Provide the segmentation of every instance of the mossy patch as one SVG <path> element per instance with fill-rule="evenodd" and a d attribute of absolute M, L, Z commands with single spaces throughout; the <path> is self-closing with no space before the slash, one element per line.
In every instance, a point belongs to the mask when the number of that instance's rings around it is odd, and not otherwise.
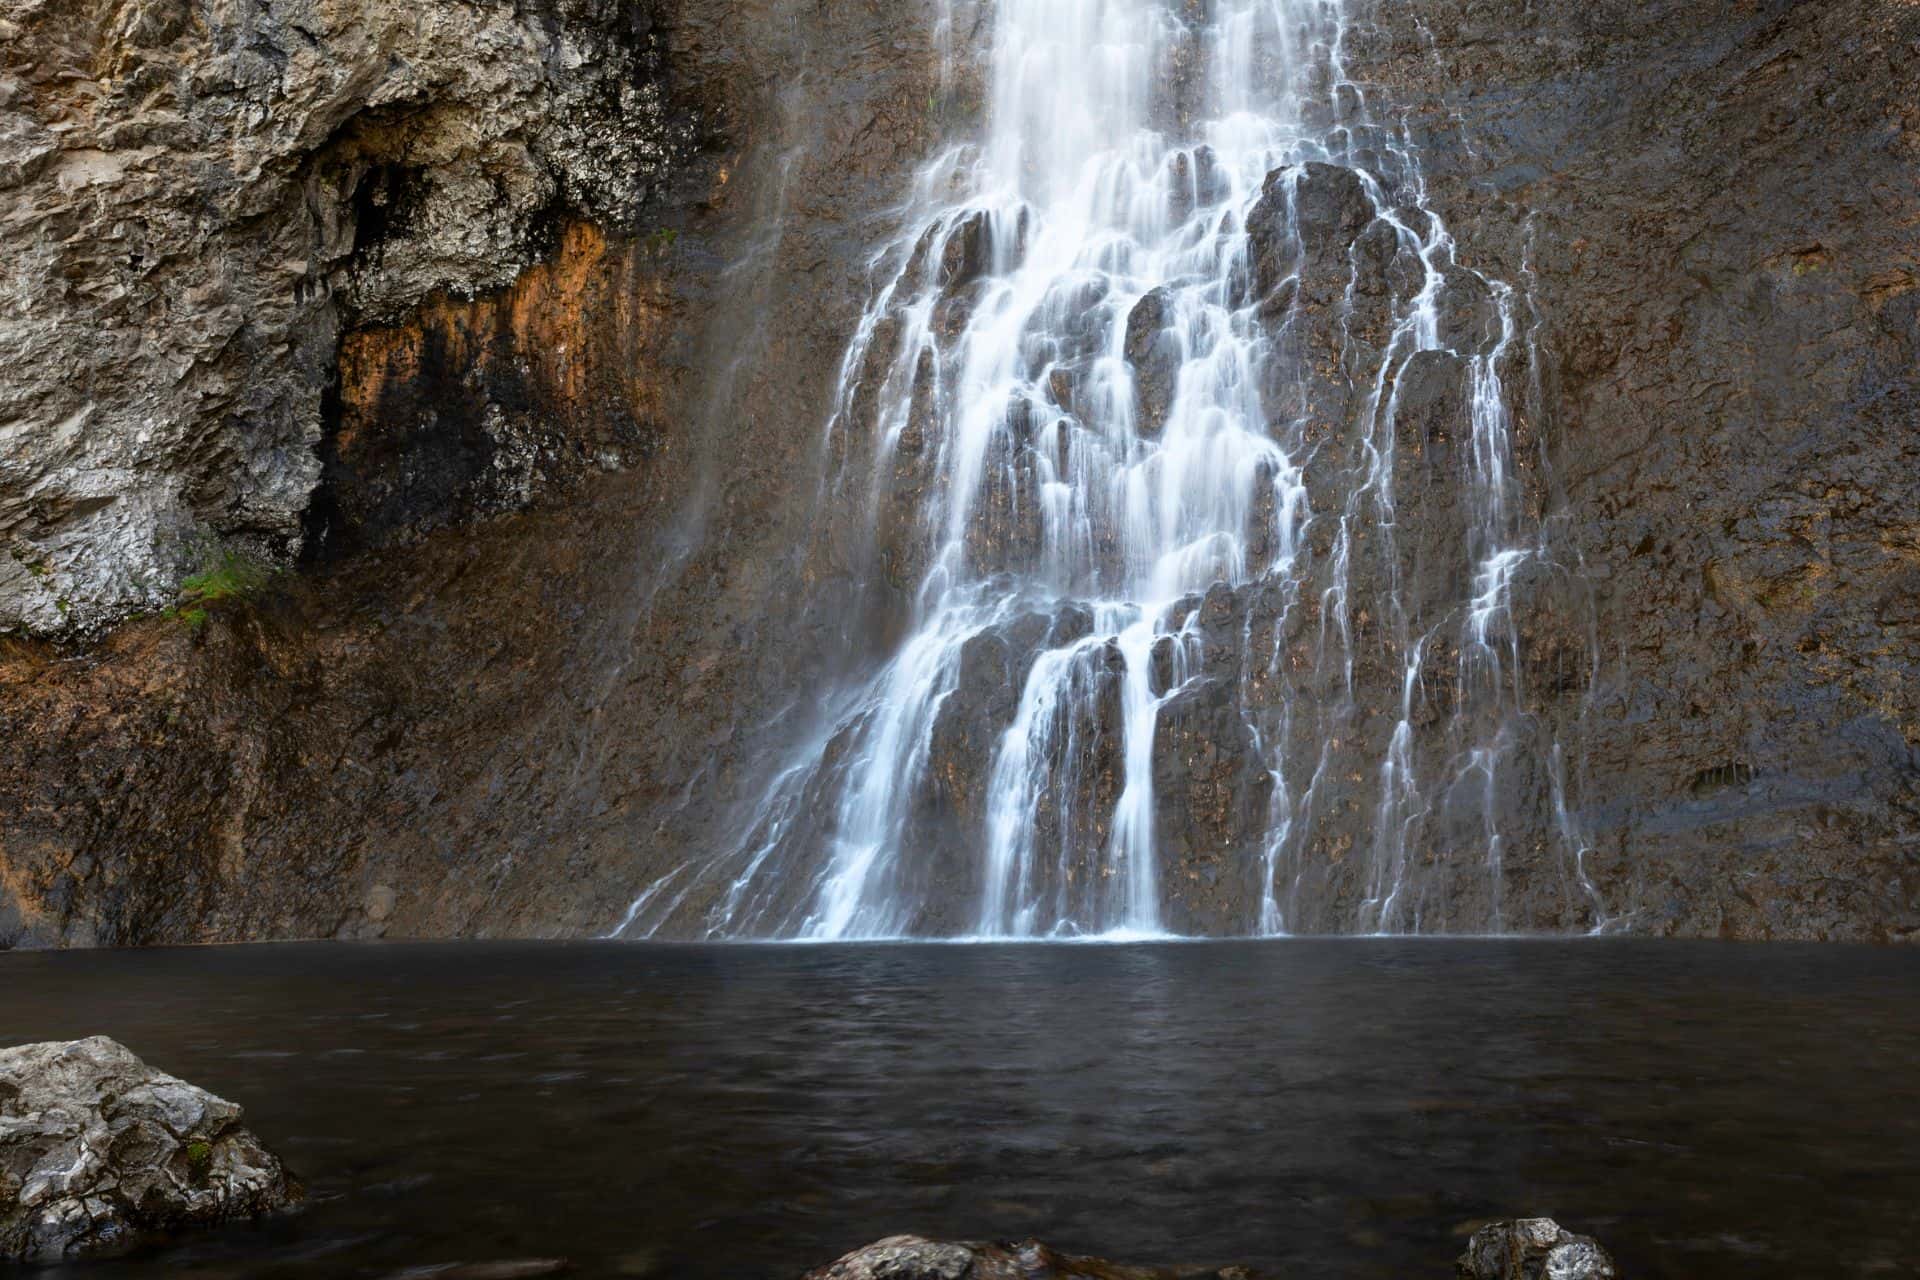
<path fill-rule="evenodd" d="M 213 1148 L 212 1143 L 202 1138 L 186 1142 L 183 1153 L 186 1161 L 188 1178 L 196 1184 L 204 1184 L 209 1178 L 212 1170 Z"/>
<path fill-rule="evenodd" d="M 178 602 L 166 614 L 197 632 L 204 628 L 214 608 L 247 601 L 257 596 L 272 580 L 278 571 L 270 562 L 242 551 L 224 549 L 209 557 L 202 571 L 186 578 L 181 586 Z"/>
<path fill-rule="evenodd" d="M 208 605 L 250 597 L 266 586 L 273 576 L 274 568 L 266 562 L 240 552 L 225 551 L 205 570 L 186 579 L 181 588 L 183 605 Z"/>

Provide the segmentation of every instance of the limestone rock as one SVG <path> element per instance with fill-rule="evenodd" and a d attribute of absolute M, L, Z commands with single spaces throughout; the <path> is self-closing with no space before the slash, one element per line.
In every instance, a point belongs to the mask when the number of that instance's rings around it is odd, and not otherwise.
<path fill-rule="evenodd" d="M 322 467 L 323 403 L 343 325 L 392 320 L 436 290 L 464 296 L 510 284 L 539 254 L 556 214 L 627 226 L 668 175 L 686 129 L 670 120 L 655 61 L 652 5 L 586 0 L 479 6 L 442 0 L 398 6 L 367 0 L 24 0 L 9 6 L 0 69 L 0 423 L 0 630 L 76 631 L 171 601 L 176 584 L 219 542 L 285 558 L 297 552 Z"/>
<path fill-rule="evenodd" d="M 1614 1280 L 1617 1274 L 1612 1258 L 1592 1237 L 1575 1235 L 1547 1217 L 1494 1222 L 1476 1231 L 1455 1267 L 1459 1280 Z"/>
<path fill-rule="evenodd" d="M 1134 1267 L 1060 1253 L 1032 1239 L 1016 1243 L 941 1243 L 910 1235 L 890 1237 L 846 1255 L 831 1265 L 809 1273 L 803 1280 L 1255 1280 L 1254 1274 L 1242 1268 L 1170 1267 Z"/>
<path fill-rule="evenodd" d="M 344 326 L 328 440 L 325 562 L 277 577 L 267 598 L 214 612 L 202 631 L 156 617 L 73 643 L 0 643 L 0 945 L 123 945 L 231 937 L 454 934 L 497 908 L 549 933 L 592 934 L 634 877 L 628 816 L 665 814 L 656 802 L 719 751 L 741 763 L 693 788 L 680 847 L 716 848 L 719 796 L 754 784 L 759 747 L 791 726 L 776 708 L 867 626 L 829 607 L 797 620 L 795 582 L 829 582 L 829 563 L 802 563 L 820 503 L 808 484 L 824 409 L 866 294 L 874 226 L 935 140 L 932 0 L 793 7 L 782 0 L 630 0 L 623 2 L 377 5 L 394 28 L 519 14 L 555 38 L 624 37 L 600 59 L 553 67 L 553 85 L 662 85 L 700 131 L 695 156 L 633 171 L 648 195 L 637 226 L 622 231 L 604 210 L 555 209 L 555 240 L 507 288 L 464 300 L 458 284 L 389 324 L 359 286 L 334 296 Z M 532 842 L 511 860 L 508 884 L 434 874 L 415 855 L 453 831 L 467 850 L 580 836 L 591 848 L 580 880 L 554 876 Z M 575 701 L 606 696 L 608 809 L 555 770 L 581 726 Z M 646 119 L 594 101 L 545 113 L 525 133 Z M 399 264 L 403 218 L 350 259 L 343 282 Z M 664 694 L 675 708 L 658 733 L 629 733 L 627 711 Z M 759 247 L 777 192 L 792 201 L 780 253 Z M 535 492 L 523 515 L 493 518 L 524 476 Z M 510 757 L 524 785 L 471 785 Z M 60 687 L 51 672 L 105 677 L 114 689 Z M 480 112 L 488 128 L 522 110 L 504 97 Z M 632 658 L 631 681 L 605 679 L 617 652 Z M 0 33 L 0 65 L 32 46 Z M 713 377 L 719 352 L 738 362 L 738 379 Z M 496 50 L 464 47 L 461 63 L 484 63 Z M 533 430 L 564 436 L 552 453 Z"/>
<path fill-rule="evenodd" d="M 50 1261 L 129 1249 L 149 1234 L 257 1216 L 291 1206 L 301 1194 L 280 1161 L 241 1125 L 241 1107 L 149 1067 L 113 1039 L 96 1037 L 68 1043 L 45 1043 L 0 1050 L 0 1260 Z"/>
<path fill-rule="evenodd" d="M 1093 1258 L 1062 1254 L 1031 1238 L 1017 1243 L 937 1242 L 912 1234 L 882 1239 L 807 1274 L 802 1280 L 1257 1280 L 1257 1274 L 1243 1267 L 1170 1266 L 1130 1266 Z M 1495 1222 L 1477 1232 L 1456 1266 L 1459 1280 L 1615 1280 L 1617 1273 L 1610 1255 L 1591 1238 L 1570 1233 L 1548 1218 Z"/>
<path fill-rule="evenodd" d="M 847 1255 L 828 1267 L 809 1273 L 808 1280 L 959 1280 L 969 1272 L 974 1262 L 975 1249 L 965 1245 L 937 1243 L 913 1236 L 898 1236 L 887 1238 Z"/>

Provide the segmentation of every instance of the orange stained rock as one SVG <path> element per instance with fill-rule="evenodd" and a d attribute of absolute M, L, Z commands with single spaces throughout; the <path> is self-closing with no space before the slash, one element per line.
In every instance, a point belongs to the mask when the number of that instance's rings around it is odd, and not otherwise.
<path fill-rule="evenodd" d="M 661 270 L 644 242 L 614 241 L 590 222 L 566 224 L 555 251 L 503 292 L 468 300 L 436 295 L 398 326 L 355 330 L 342 340 L 339 362 L 342 410 L 338 442 L 350 454 L 358 438 L 380 427 L 382 401 L 388 391 L 437 372 L 460 371 L 467 380 L 484 382 L 491 371 L 511 372 L 544 410 L 568 416 L 600 410 L 615 397 L 639 420 L 658 418 L 662 410 L 661 355 L 674 330 L 673 303 L 660 278 Z"/>

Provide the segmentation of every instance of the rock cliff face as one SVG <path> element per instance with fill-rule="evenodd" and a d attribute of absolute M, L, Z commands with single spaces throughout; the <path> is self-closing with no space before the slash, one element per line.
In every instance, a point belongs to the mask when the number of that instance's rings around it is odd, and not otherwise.
<path fill-rule="evenodd" d="M 1913 940 L 1920 927 L 1920 630 L 1912 613 L 1920 559 L 1913 518 L 1920 489 L 1920 142 L 1920 8 L 1902 4 L 1473 4 L 1423 3 L 1417 30 L 1383 8 L 1368 52 L 1411 105 L 1417 137 L 1440 162 L 1438 203 L 1475 211 L 1462 221 L 1471 254 L 1526 282 L 1548 335 L 1549 452 L 1567 500 L 1563 527 L 1592 584 L 1599 671 L 1587 701 L 1578 816 L 1594 847 L 1591 868 L 1626 928 L 1663 934 Z"/>
<path fill-rule="evenodd" d="M 397 6 L 358 1 L 14 3 L 0 14 L 0 609 L 0 804 L 0 943 L 125 943 L 300 935 L 604 933 L 634 897 L 729 832 L 858 630 L 807 544 L 832 377 L 868 291 L 868 256 L 913 168 L 977 97 L 966 68 L 939 55 L 981 37 L 967 4 L 940 30 L 932 4 L 586 0 Z M 1511 927 L 1904 940 L 1920 931 L 1920 290 L 1920 8 L 1858 0 L 1819 5 L 1423 0 L 1362 11 L 1348 61 L 1406 121 L 1466 262 L 1521 287 L 1541 344 L 1527 467 L 1583 582 L 1528 635 L 1533 721 L 1581 749 L 1550 762 L 1602 903 L 1593 918 L 1563 918 L 1516 847 Z M 1163 720 L 1161 843 L 1202 852 L 1263 801 L 1203 683 Z M 243 601 L 102 629 L 132 611 L 172 605 L 183 577 L 228 554 L 298 565 Z M 956 704 L 935 747 L 952 763 L 928 836 L 968 805 L 994 711 Z M 1062 798 L 1057 823 L 1102 824 L 1113 795 Z M 1203 920 L 1234 880 L 1188 889 Z M 1221 626 L 1261 602 L 1207 599 Z M 1153 366 L 1153 316 L 1139 317 L 1139 363 Z M 1455 390 L 1438 366 L 1423 383 L 1436 403 Z M 981 668 L 1024 661 L 1013 636 Z"/>
<path fill-rule="evenodd" d="M 356 0 L 84 0 L 24 0 L 0 14 L 0 233 L 9 249 L 0 276 L 0 432 L 0 628 L 87 629 L 169 603 L 180 579 L 226 546 L 285 561 L 332 536 L 337 503 L 313 501 L 334 450 L 326 401 L 342 326 L 394 320 L 434 292 L 469 297 L 506 286 L 550 247 L 569 215 L 634 230 L 669 188 L 698 142 L 698 114 L 670 105 L 653 5 L 602 0 L 397 6 Z M 536 456 L 567 450 L 505 416 L 410 430 L 404 504 L 513 506 Z M 588 466 L 619 462 L 623 453 L 578 443 Z"/>
<path fill-rule="evenodd" d="M 231 352 L 221 375 L 284 407 L 285 488 L 277 550 L 300 560 L 240 601 L 208 602 L 76 640 L 0 639 L 0 716 L 10 741 L 0 772 L 0 942 L 76 943 L 345 934 L 579 933 L 604 930 L 675 839 L 699 840 L 825 639 L 776 621 L 817 438 L 816 411 L 862 296 L 874 225 L 967 90 L 942 72 L 932 8 L 886 0 L 811 6 L 688 0 L 684 3 L 337 5 L 253 31 L 196 8 L 158 45 L 181 65 L 286 41 L 298 50 L 300 108 L 265 84 L 286 207 L 226 218 L 217 186 L 169 192 L 212 229 L 174 245 L 180 273 L 228 272 L 248 297 L 280 288 L 254 269 L 335 218 L 322 298 L 280 297 L 275 314 L 306 316 L 308 346 Z M 44 79 L 47 116 L 95 103 L 85 86 L 64 98 L 63 39 L 102 56 L 144 56 L 101 17 L 49 4 L 17 18 L 9 83 Z M 194 430 L 227 441 L 203 461 L 189 432 L 149 458 L 156 493 L 198 466 L 211 484 L 240 485 L 262 420 L 194 409 Z M 140 478 L 61 462 L 57 441 L 92 449 L 95 431 L 52 436 L 32 417 L 8 440 L 7 465 L 139 494 Z M 35 595 L 60 570 L 49 562 L 10 596 L 29 629 L 123 611 L 135 598 L 102 588 L 91 613 Z M 74 524 L 72 573 L 103 571 L 147 539 Z M 237 132 L 225 125 L 155 156 L 191 189 Z M 62 199 L 47 169 L 0 195 L 0 216 L 30 218 Z M 37 405 L 86 387 L 9 360 L 7 393 Z M 140 602 L 167 603 L 206 551 L 160 555 Z M 60 299 L 21 331 L 71 336 L 94 322 L 84 300 Z M 92 236 L 67 233 L 18 237 L 38 252 L 99 252 Z M 131 387 L 142 369 L 135 332 L 114 367 Z M 221 554 L 248 531 L 207 518 Z M 288 122 L 306 110 L 329 121 L 306 136 Z M 2 503 L 42 482 L 7 475 Z"/>

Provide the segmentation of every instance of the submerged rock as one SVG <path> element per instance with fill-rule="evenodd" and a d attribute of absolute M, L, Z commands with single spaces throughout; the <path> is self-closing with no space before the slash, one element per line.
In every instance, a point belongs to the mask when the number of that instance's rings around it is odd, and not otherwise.
<path fill-rule="evenodd" d="M 1617 1273 L 1612 1257 L 1593 1238 L 1574 1234 L 1547 1217 L 1495 1222 L 1480 1229 L 1472 1237 L 1465 1253 L 1455 1263 L 1458 1280 L 1613 1280 Z"/>
<path fill-rule="evenodd" d="M 907 1234 L 888 1238 L 848 1254 L 831 1265 L 809 1273 L 803 1280 L 1082 1280 L 1254 1280 L 1254 1273 L 1243 1268 L 1169 1267 L 1129 1267 L 1091 1258 L 1062 1254 L 1032 1239 L 1017 1243 L 942 1243 Z"/>
<path fill-rule="evenodd" d="M 151 1234 L 257 1216 L 290 1206 L 301 1194 L 281 1162 L 241 1125 L 241 1107 L 149 1067 L 125 1047 L 105 1037 L 0 1049 L 0 1260 L 47 1261 L 126 1250 Z"/>
<path fill-rule="evenodd" d="M 572 1266 L 567 1260 L 556 1258 L 530 1258 L 474 1263 L 456 1263 L 410 1268 L 394 1273 L 388 1280 L 526 1280 L 565 1273 Z"/>
<path fill-rule="evenodd" d="M 805 1276 L 803 1280 L 1164 1280 L 1257 1280 L 1258 1273 L 1243 1267 L 1166 1266 L 1130 1266 L 1058 1252 L 1032 1238 L 1018 1243 L 938 1242 L 909 1234 L 879 1240 Z M 1535 1218 L 1492 1223 L 1476 1232 L 1456 1267 L 1458 1280 L 1615 1280 L 1617 1272 L 1609 1254 L 1593 1239 L 1568 1232 L 1551 1219 Z"/>

